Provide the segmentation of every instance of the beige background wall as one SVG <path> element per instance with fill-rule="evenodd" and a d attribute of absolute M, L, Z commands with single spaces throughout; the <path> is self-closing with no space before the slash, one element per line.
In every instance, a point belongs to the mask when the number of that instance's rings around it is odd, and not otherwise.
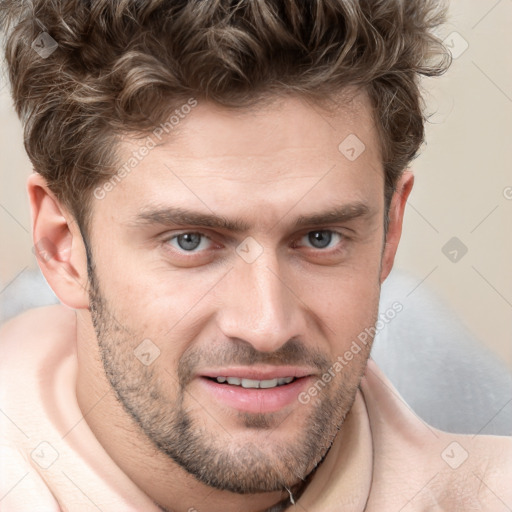
<path fill-rule="evenodd" d="M 395 265 L 416 277 L 419 286 L 428 286 L 440 295 L 460 317 L 474 335 L 491 348 L 512 368 L 512 70 L 510 55 L 512 47 L 512 0 L 460 0 L 452 2 L 450 23 L 441 30 L 456 57 L 449 74 L 433 82 L 425 82 L 429 109 L 433 113 L 427 134 L 428 143 L 413 166 L 416 176 L 416 185 L 409 202 L 403 239 Z M 30 234 L 30 219 L 24 184 L 32 168 L 23 150 L 21 128 L 10 104 L 10 100 L 5 87 L 0 92 L 0 263 L 0 290 L 26 268 L 35 267 Z M 443 250 L 446 243 L 454 237 L 458 238 Z M 461 258 L 463 245 L 468 249 Z"/>
<path fill-rule="evenodd" d="M 460 0 L 452 2 L 450 21 L 441 34 L 454 44 L 454 57 L 467 47 L 454 61 L 448 74 L 428 84 L 429 109 L 435 112 L 427 129 L 427 144 L 421 156 L 414 163 L 416 182 L 407 211 L 404 236 L 397 263 L 398 267 L 414 274 L 439 293 L 455 310 L 474 334 L 495 351 L 512 367 L 512 57 L 512 0 Z M 442 247 L 453 237 L 457 237 L 467 248 L 467 253 L 454 264 L 443 254 Z"/>

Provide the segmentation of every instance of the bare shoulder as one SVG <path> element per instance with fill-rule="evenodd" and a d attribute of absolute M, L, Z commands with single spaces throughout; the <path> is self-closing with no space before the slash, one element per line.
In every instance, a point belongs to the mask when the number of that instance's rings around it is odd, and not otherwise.
<path fill-rule="evenodd" d="M 0 333 L 3 335 L 7 335 L 15 330 L 25 329 L 31 326 L 45 324 L 56 321 L 60 323 L 64 322 L 68 322 L 75 318 L 75 312 L 71 309 L 61 304 L 51 305 L 29 309 L 18 315 L 10 319 L 0 326 Z"/>
<path fill-rule="evenodd" d="M 451 492 L 456 494 L 458 499 L 466 504 L 478 505 L 481 510 L 491 511 L 512 510 L 512 437 L 504 436 L 488 436 L 484 435 L 472 436 L 462 435 L 454 437 L 459 446 L 454 445 L 454 450 L 461 463 L 460 467 L 455 470 L 449 470 L 451 474 L 449 479 Z M 469 499 L 467 503 L 462 498 Z"/>
<path fill-rule="evenodd" d="M 474 439 L 473 449 L 475 456 L 475 464 L 476 468 L 486 472 L 490 478 L 494 478 L 505 479 L 512 496 L 512 487 L 509 482 L 512 482 L 512 436 L 476 436 Z"/>
<path fill-rule="evenodd" d="M 470 448 L 476 457 L 476 461 L 492 463 L 501 465 L 502 469 L 508 467 L 509 471 L 512 470 L 512 436 L 479 435 L 471 437 Z M 462 440 L 470 436 L 461 436 Z"/>
<path fill-rule="evenodd" d="M 76 316 L 75 311 L 61 304 L 41 307 L 30 309 L 11 319 L 4 323 L 0 328 L 0 351 L 4 353 L 15 347 L 20 347 L 30 343 L 34 340 L 49 339 L 49 338 L 56 339 L 62 336 L 68 336 L 75 330 L 76 324 Z"/>

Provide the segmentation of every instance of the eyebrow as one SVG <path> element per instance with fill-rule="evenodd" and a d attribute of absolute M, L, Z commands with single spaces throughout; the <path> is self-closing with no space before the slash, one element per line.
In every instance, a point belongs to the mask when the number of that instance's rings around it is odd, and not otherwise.
<path fill-rule="evenodd" d="M 130 224 L 135 227 L 153 225 L 196 226 L 215 229 L 221 229 L 237 233 L 249 232 L 251 225 L 240 219 L 231 219 L 212 213 L 206 213 L 175 207 L 147 208 L 139 213 Z M 299 216 L 293 224 L 295 229 L 317 225 L 328 225 L 347 222 L 357 218 L 373 216 L 374 212 L 367 204 L 360 202 L 355 202 L 322 212 Z"/>

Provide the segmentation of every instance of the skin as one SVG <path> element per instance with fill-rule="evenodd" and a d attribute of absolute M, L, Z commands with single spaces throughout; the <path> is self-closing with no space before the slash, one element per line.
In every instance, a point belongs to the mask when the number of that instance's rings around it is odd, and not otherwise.
<path fill-rule="evenodd" d="M 307 389 L 347 349 L 360 332 L 376 323 L 380 286 L 391 270 L 401 232 L 404 208 L 414 180 L 409 172 L 402 176 L 391 201 L 388 231 L 384 230 L 384 179 L 378 138 L 367 96 L 355 92 L 334 111 L 326 112 L 297 97 L 280 98 L 266 108 L 232 112 L 203 102 L 122 181 L 102 199 L 94 199 L 89 234 L 90 261 L 88 269 L 85 243 L 71 214 L 57 201 L 38 173 L 29 178 L 34 240 L 46 240 L 52 254 L 40 261 L 43 274 L 63 304 L 75 310 L 78 359 L 77 398 L 87 423 L 112 459 L 141 489 L 164 509 L 187 510 L 193 505 L 211 511 L 262 511 L 288 497 L 287 488 L 298 494 L 337 436 L 349 436 L 344 420 L 350 410 L 369 355 L 370 344 L 308 405 L 293 400 L 275 412 L 243 412 L 216 399 L 205 386 L 203 375 L 211 370 L 226 376 L 232 367 L 270 371 L 279 365 L 305 371 L 298 392 Z M 149 222 L 136 217 L 155 208 L 180 208 L 242 222 L 248 228 L 238 233 L 226 228 Z M 314 221 L 297 229 L 295 222 L 301 217 L 325 213 L 341 207 L 360 215 L 330 223 Z M 365 144 L 365 151 L 352 162 L 337 149 L 340 143 L 353 133 Z M 176 237 L 187 232 L 205 234 L 199 247 L 187 253 Z M 133 352 L 144 339 L 158 356 L 149 365 L 142 364 Z M 249 251 L 262 251 L 250 264 L 239 255 L 248 236 L 256 241 Z M 127 138 L 121 143 L 120 156 L 126 159 L 141 142 Z M 311 233 L 329 245 L 317 248 Z"/>

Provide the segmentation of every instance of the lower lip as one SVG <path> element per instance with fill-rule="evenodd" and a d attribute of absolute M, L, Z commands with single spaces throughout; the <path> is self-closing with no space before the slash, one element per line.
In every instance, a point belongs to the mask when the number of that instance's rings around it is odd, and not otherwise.
<path fill-rule="evenodd" d="M 215 399 L 231 407 L 244 412 L 255 413 L 266 413 L 277 412 L 293 402 L 298 400 L 298 396 L 305 387 L 310 379 L 307 377 L 299 378 L 289 384 L 266 389 L 258 388 L 245 388 L 238 386 L 226 384 L 222 384 L 202 376 L 199 380 L 206 389 Z"/>

